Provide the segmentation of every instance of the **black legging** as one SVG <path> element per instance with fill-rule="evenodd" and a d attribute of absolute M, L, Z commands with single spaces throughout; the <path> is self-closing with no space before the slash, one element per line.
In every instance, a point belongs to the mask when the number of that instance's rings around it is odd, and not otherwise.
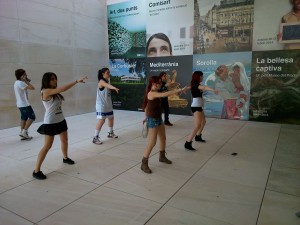
<path fill-rule="evenodd" d="M 169 122 L 169 108 L 168 97 L 163 97 L 165 98 L 161 98 L 161 106 L 163 110 L 164 114 L 164 122 Z"/>

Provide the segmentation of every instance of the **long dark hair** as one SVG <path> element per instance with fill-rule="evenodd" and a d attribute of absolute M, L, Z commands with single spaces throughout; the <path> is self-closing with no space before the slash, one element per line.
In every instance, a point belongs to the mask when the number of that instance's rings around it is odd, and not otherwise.
<path fill-rule="evenodd" d="M 167 35 L 166 35 L 163 33 L 155 33 L 157 34 L 153 34 L 148 40 L 146 44 L 146 50 L 148 54 L 148 49 L 149 45 L 152 40 L 153 39 L 155 38 L 160 39 L 166 41 L 169 45 L 170 49 L 170 53 L 172 56 L 172 46 L 170 40 Z"/>
<path fill-rule="evenodd" d="M 98 81 L 101 81 L 99 80 L 103 79 L 103 74 L 108 70 L 110 69 L 106 67 L 103 68 L 98 71 Z"/>
<path fill-rule="evenodd" d="M 193 87 L 193 85 L 201 83 L 200 82 L 200 77 L 203 76 L 203 72 L 201 71 L 194 71 L 193 75 L 192 73 L 191 87 Z"/>
<path fill-rule="evenodd" d="M 56 79 L 57 81 L 57 75 L 55 73 L 51 72 L 46 72 L 43 76 L 41 84 L 41 90 L 46 89 L 52 89 L 52 87 L 50 85 L 51 78 L 53 75 Z M 58 96 L 63 100 L 64 100 L 64 97 L 59 93 L 55 95 L 53 95 L 53 99 L 54 98 Z"/>
<path fill-rule="evenodd" d="M 161 78 L 158 76 L 151 76 L 149 80 L 149 82 L 145 92 L 143 105 L 142 109 L 143 108 L 144 111 L 147 105 L 148 101 L 147 94 L 148 96 L 148 94 L 151 90 L 152 85 L 157 83 L 161 82 Z"/>

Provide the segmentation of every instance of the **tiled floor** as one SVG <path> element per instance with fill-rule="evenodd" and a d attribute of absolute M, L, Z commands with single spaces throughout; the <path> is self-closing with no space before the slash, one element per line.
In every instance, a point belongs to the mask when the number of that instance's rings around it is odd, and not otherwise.
<path fill-rule="evenodd" d="M 146 142 L 141 136 L 143 112 L 115 111 L 116 124 L 115 131 L 119 136 L 118 140 L 106 138 L 107 123 L 102 134 L 103 145 L 98 146 L 91 143 L 96 121 L 94 113 L 86 114 L 67 118 L 69 129 L 69 156 L 76 161 L 75 165 L 63 165 L 58 136 L 42 167 L 49 178 L 43 181 L 33 179 L 31 174 L 39 151 L 43 143 L 43 137 L 35 131 L 40 123 L 33 124 L 30 130 L 34 138 L 30 141 L 19 141 L 19 127 L 0 130 L 0 225 L 25 225 L 29 224 L 50 225 L 167 225 L 185 224 L 210 225 L 300 225 L 300 219 L 295 214 L 300 208 L 300 126 L 252 122 L 224 120 L 209 118 L 203 135 L 207 143 L 193 143 L 196 152 L 185 151 L 183 147 L 185 140 L 193 125 L 193 118 L 189 116 L 170 115 L 175 127 L 167 127 L 167 155 L 173 162 L 172 166 L 158 162 L 158 147 L 155 148 L 150 159 L 150 166 L 153 171 L 151 175 L 143 173 L 139 168 Z M 236 157 L 231 153 L 237 153 Z"/>

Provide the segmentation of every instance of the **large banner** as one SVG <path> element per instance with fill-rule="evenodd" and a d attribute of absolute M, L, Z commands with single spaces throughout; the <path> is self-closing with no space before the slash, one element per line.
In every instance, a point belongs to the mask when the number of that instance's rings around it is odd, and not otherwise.
<path fill-rule="evenodd" d="M 194 50 L 194 54 L 216 53 L 229 52 L 251 51 L 252 49 L 253 16 L 254 10 L 254 1 L 232 1 L 210 0 L 196 0 L 195 9 L 195 15 Z"/>
<path fill-rule="evenodd" d="M 252 52 L 243 52 L 239 53 L 224 53 L 214 54 L 194 55 L 193 60 L 193 71 L 198 70 L 202 71 L 204 74 L 203 84 L 219 91 L 218 96 L 212 92 L 204 92 L 205 105 L 204 110 L 206 115 L 212 117 L 228 119 L 245 120 L 249 120 L 249 107 L 250 85 L 251 64 L 252 58 Z"/>
<path fill-rule="evenodd" d="M 263 121 L 281 123 L 285 123 L 300 124 L 300 50 L 294 50 L 286 51 L 282 50 L 280 51 L 258 52 L 253 52 L 253 59 L 251 79 L 251 93 L 250 120 Z"/>
<path fill-rule="evenodd" d="M 133 58 L 129 59 L 110 59 L 109 64 L 111 75 L 111 81 L 114 85 L 120 89 L 119 93 L 112 92 L 112 99 L 114 108 L 119 109 L 133 110 L 136 111 L 141 110 L 144 95 L 146 86 L 145 85 L 146 81 L 145 74 L 145 59 L 137 58 Z"/>
<path fill-rule="evenodd" d="M 153 57 L 147 58 L 146 65 L 147 76 L 148 78 L 154 75 L 158 75 L 162 72 L 166 72 L 169 78 L 172 83 L 176 83 L 178 84 L 176 88 L 181 88 L 185 86 L 189 86 L 189 83 L 191 79 L 192 73 L 192 55 L 189 56 L 184 56 L 152 58 Z M 176 114 L 187 115 L 191 113 L 190 109 L 190 105 L 191 101 L 190 93 L 189 92 L 186 94 L 175 94 L 168 97 L 168 100 L 170 108 L 170 113 Z"/>
<path fill-rule="evenodd" d="M 293 1 L 271 0 L 255 0 L 255 7 L 254 22 L 255 24 L 253 34 L 254 39 L 253 44 L 253 51 L 277 50 L 288 49 L 300 49 L 300 24 L 299 17 L 293 16 L 293 8 L 296 3 L 290 4 L 297 1 Z"/>
<path fill-rule="evenodd" d="M 192 55 L 193 51 L 193 32 L 194 18 L 193 14 L 194 6 L 194 2 L 191 0 L 175 0 L 159 1 L 155 1 L 147 0 L 147 20 L 146 24 L 147 36 L 147 47 L 146 51 L 148 57 L 167 56 L 166 54 L 162 53 L 162 55 L 159 54 L 160 50 L 165 50 L 163 49 L 159 49 L 162 45 L 155 44 L 153 39 L 158 35 L 166 36 L 164 40 L 168 42 L 170 46 L 169 55 L 177 56 L 178 55 Z"/>
<path fill-rule="evenodd" d="M 300 22 L 297 13 L 299 9 L 297 1 L 279 0 L 142 0 L 121 0 L 118 4 L 108 5 L 108 29 L 110 68 L 112 72 L 113 82 L 117 82 L 122 88 L 119 94 L 114 96 L 114 107 L 121 109 L 140 110 L 143 102 L 144 91 L 150 76 L 157 75 L 164 71 L 181 86 L 189 85 L 193 71 L 200 70 L 205 74 L 202 84 L 218 90 L 218 95 L 208 91 L 204 93 L 205 104 L 204 109 L 206 116 L 210 117 L 239 120 L 250 120 L 283 123 L 300 124 L 299 114 L 300 78 Z M 169 97 L 171 113 L 178 114 L 190 115 L 191 94 L 185 95 Z"/>
<path fill-rule="evenodd" d="M 146 6 L 144 0 L 134 0 L 126 2 L 112 5 L 108 5 L 107 11 L 108 17 L 108 31 L 109 53 L 109 59 L 128 58 L 134 58 L 145 57 L 146 33 L 146 16 L 145 12 Z"/>

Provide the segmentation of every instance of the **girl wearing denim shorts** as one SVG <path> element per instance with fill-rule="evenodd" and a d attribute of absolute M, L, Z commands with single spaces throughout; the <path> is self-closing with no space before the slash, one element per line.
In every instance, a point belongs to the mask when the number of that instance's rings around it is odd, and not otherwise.
<path fill-rule="evenodd" d="M 161 78 L 158 76 L 152 76 L 149 81 L 144 99 L 143 109 L 145 110 L 146 116 L 146 120 L 149 131 L 148 132 L 148 141 L 143 157 L 142 161 L 141 168 L 145 173 L 152 173 L 152 172 L 148 165 L 148 160 L 152 150 L 156 144 L 157 138 L 158 137 L 160 141 L 160 152 L 159 161 L 169 164 L 173 162 L 166 158 L 165 146 L 166 148 L 166 136 L 165 127 L 162 119 L 161 98 L 163 97 L 167 97 L 171 95 L 176 94 L 183 92 L 185 93 L 188 87 L 183 87 L 185 88 L 164 92 L 159 92 L 162 82 Z"/>

